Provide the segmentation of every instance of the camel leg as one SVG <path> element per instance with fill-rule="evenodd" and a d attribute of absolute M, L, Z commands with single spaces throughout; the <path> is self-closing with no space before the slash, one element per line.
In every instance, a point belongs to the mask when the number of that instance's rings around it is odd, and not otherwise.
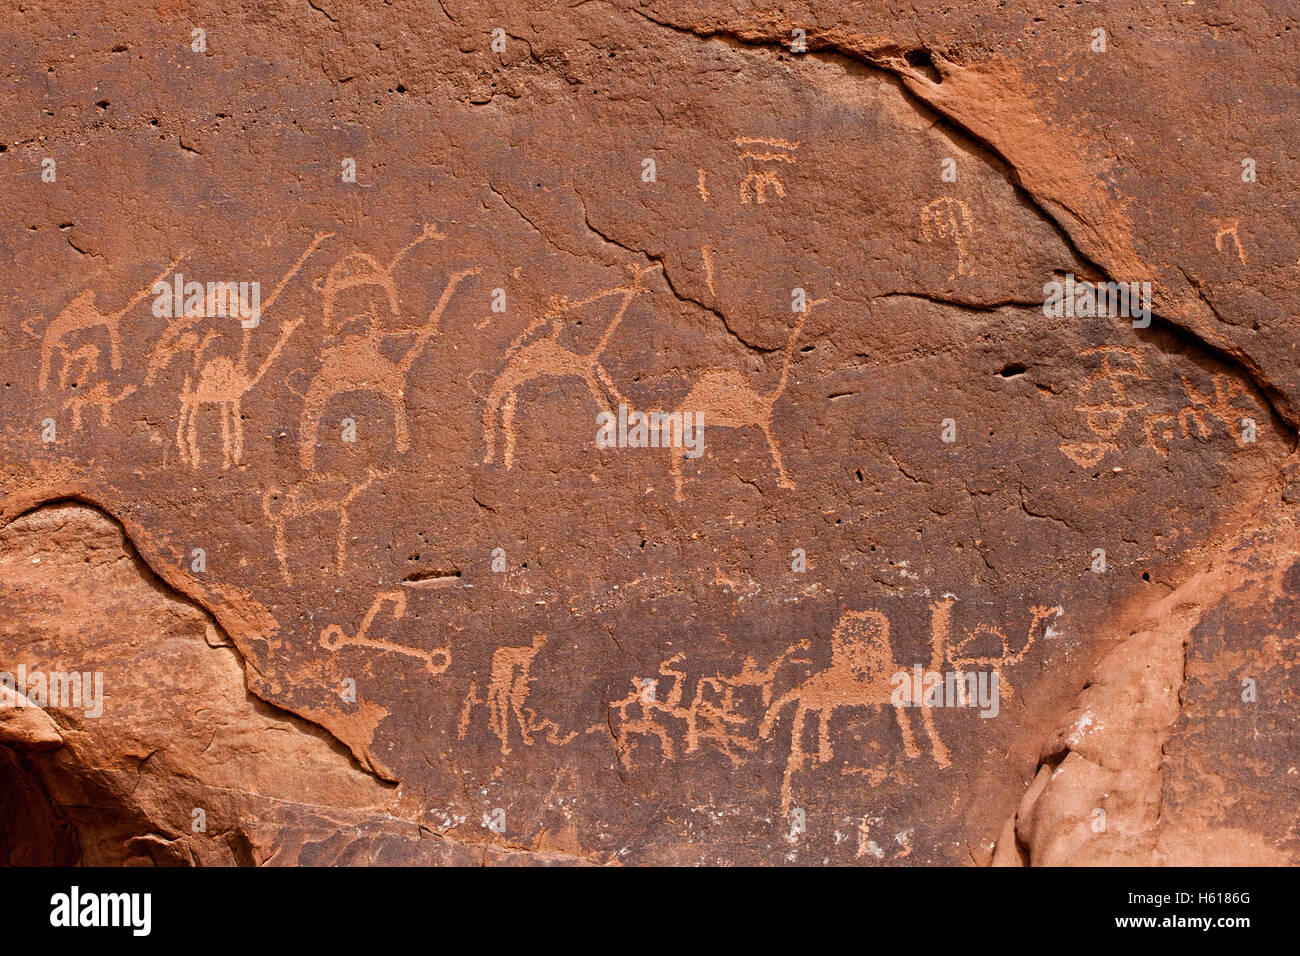
<path fill-rule="evenodd" d="M 222 466 L 223 470 L 227 469 L 231 463 L 232 449 L 232 439 L 229 409 L 225 403 L 217 403 L 216 408 L 219 415 L 222 438 Z"/>
<path fill-rule="evenodd" d="M 230 406 L 230 413 L 233 435 L 233 462 L 238 465 L 243 459 L 243 434 L 241 401 L 237 398 Z"/>
<path fill-rule="evenodd" d="M 950 765 L 949 753 L 939 738 L 933 721 L 932 708 L 922 705 L 922 720 L 931 742 L 932 755 L 938 765 L 942 768 Z"/>
<path fill-rule="evenodd" d="M 300 464 L 305 470 L 313 471 L 315 462 L 315 449 L 318 435 L 320 419 L 327 396 L 325 392 L 315 388 L 313 382 L 313 387 L 309 387 L 308 392 L 300 418 L 299 436 L 300 450 Z"/>
<path fill-rule="evenodd" d="M 186 399 L 182 396 L 180 411 L 177 424 L 176 443 L 178 451 L 183 461 L 188 464 L 190 460 L 190 456 L 186 438 L 186 431 L 188 415 L 188 406 Z"/>
<path fill-rule="evenodd" d="M 528 689 L 528 681 L 526 677 L 521 677 L 516 681 L 512 691 L 513 707 L 524 744 L 530 746 L 535 742 L 530 732 L 530 727 L 523 708 L 519 702 L 527 699 Z"/>
<path fill-rule="evenodd" d="M 653 721 L 649 721 L 647 725 L 650 731 L 659 739 L 663 758 L 670 761 L 675 759 L 675 751 L 672 737 L 668 734 L 666 730 Z"/>
<path fill-rule="evenodd" d="M 337 572 L 340 577 L 345 574 L 346 548 L 348 525 L 348 513 L 344 507 L 340 512 L 339 528 L 336 543 L 336 552 Z"/>
<path fill-rule="evenodd" d="M 486 447 L 486 451 L 483 463 L 488 464 L 493 463 L 495 457 L 497 414 L 507 397 L 512 396 L 520 383 L 515 381 L 508 388 L 501 383 L 510 369 L 508 368 L 498 376 L 489 393 L 484 413 L 484 439 Z"/>
<path fill-rule="evenodd" d="M 505 442 L 503 456 L 505 466 L 508 471 L 512 467 L 516 437 L 514 419 L 517 401 L 517 393 L 512 391 L 506 398 L 502 413 L 502 428 L 505 435 Z"/>
<path fill-rule="evenodd" d="M 181 455 L 183 460 L 188 457 L 186 447 L 184 443 L 184 427 L 187 407 L 185 395 L 182 391 L 180 402 L 180 409 L 177 420 L 176 443 L 178 451 Z"/>
<path fill-rule="evenodd" d="M 495 440 L 496 410 L 499 403 L 497 396 L 490 395 L 484 411 L 484 441 L 486 450 L 482 463 L 489 464 L 493 463 L 495 454 Z"/>
<path fill-rule="evenodd" d="M 390 275 L 385 273 L 384 278 L 379 280 L 381 285 L 384 289 L 389 301 L 391 314 L 394 316 L 400 316 L 400 309 L 396 287 Z"/>
<path fill-rule="evenodd" d="M 601 410 L 606 412 L 610 412 L 608 401 L 609 396 L 602 390 L 601 384 L 593 373 L 588 370 L 583 375 L 584 380 L 594 400 Z"/>
<path fill-rule="evenodd" d="M 830 730 L 831 720 L 834 714 L 834 706 L 828 710 L 819 713 L 818 750 L 818 762 L 827 763 L 833 758 L 833 752 L 830 736 Z"/>
<path fill-rule="evenodd" d="M 405 452 L 410 446 L 410 439 L 404 398 L 400 391 L 394 392 L 390 390 L 390 398 L 393 410 L 394 422 L 394 436 L 396 451 Z"/>
<path fill-rule="evenodd" d="M 782 812 L 789 812 L 792 790 L 792 777 L 794 772 L 802 767 L 803 759 L 802 738 L 807 709 L 800 701 L 797 705 L 792 727 L 790 751 L 788 758 L 782 785 Z"/>
<path fill-rule="evenodd" d="M 903 705 L 899 704 L 894 706 L 896 717 L 903 738 L 905 753 L 910 758 L 918 757 L 920 753 L 915 741 L 910 722 Z"/>
<path fill-rule="evenodd" d="M 201 463 L 201 455 L 198 440 L 198 419 L 201 406 L 196 397 L 190 403 L 187 434 L 190 450 L 191 466 L 198 469 Z"/>
<path fill-rule="evenodd" d="M 601 384 L 605 387 L 607 398 L 611 398 L 615 400 L 619 403 L 626 404 L 626 400 L 620 393 L 605 369 L 597 363 L 596 368 L 596 375 Z"/>
<path fill-rule="evenodd" d="M 274 524 L 274 546 L 283 579 L 286 585 L 293 585 L 292 577 L 288 567 L 286 554 L 285 523 L 281 521 Z"/>
<path fill-rule="evenodd" d="M 110 358 L 111 366 L 114 371 L 120 371 L 122 366 L 121 351 L 121 342 L 116 322 L 108 325 L 108 329 L 110 342 Z"/>
<path fill-rule="evenodd" d="M 507 755 L 512 752 L 508 742 L 509 732 L 509 711 L 510 705 L 508 695 L 504 687 L 492 691 L 493 700 L 490 706 L 490 722 L 500 741 L 500 754 Z"/>
<path fill-rule="evenodd" d="M 789 478 L 786 472 L 780 455 L 779 448 L 771 432 L 770 425 L 765 422 L 759 425 L 767 441 L 776 468 L 779 474 L 779 487 L 793 489 L 795 485 Z"/>

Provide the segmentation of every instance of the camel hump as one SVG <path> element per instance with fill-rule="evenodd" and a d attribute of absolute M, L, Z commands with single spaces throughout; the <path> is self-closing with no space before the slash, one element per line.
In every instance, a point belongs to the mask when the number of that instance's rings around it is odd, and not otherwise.
<path fill-rule="evenodd" d="M 833 641 L 850 641 L 877 640 L 882 637 L 888 641 L 890 627 L 888 619 L 883 613 L 875 610 L 863 610 L 861 611 L 846 611 L 841 617 L 834 631 Z"/>
<path fill-rule="evenodd" d="M 832 635 L 832 651 L 833 665 L 847 666 L 860 678 L 876 677 L 896 670 L 890 639 L 890 627 L 888 619 L 883 613 L 874 610 L 846 611 L 841 617 Z"/>
<path fill-rule="evenodd" d="M 337 286 L 347 283 L 356 283 L 368 281 L 382 282 L 386 272 L 377 260 L 370 253 L 358 252 L 351 252 L 329 269 L 326 285 Z"/>

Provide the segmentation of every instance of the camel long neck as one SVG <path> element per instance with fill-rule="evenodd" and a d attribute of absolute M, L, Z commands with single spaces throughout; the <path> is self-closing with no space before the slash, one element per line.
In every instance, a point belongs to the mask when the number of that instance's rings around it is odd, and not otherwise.
<path fill-rule="evenodd" d="M 174 270 L 177 265 L 188 255 L 189 249 L 174 258 L 162 272 L 150 283 L 137 292 L 124 306 L 117 315 L 123 315 L 130 310 L 150 293 L 157 284 L 164 281 Z"/>
<path fill-rule="evenodd" d="M 633 297 L 637 294 L 637 290 L 634 288 L 623 290 L 623 298 L 613 318 L 599 340 L 595 349 L 590 353 L 593 358 L 603 353 L 627 310 Z"/>
<path fill-rule="evenodd" d="M 408 372 L 417 358 L 438 331 L 441 317 L 460 283 L 470 276 L 477 274 L 482 270 L 475 268 L 461 271 L 450 277 L 424 328 L 419 332 L 399 366 L 403 376 Z"/>
<path fill-rule="evenodd" d="M 330 237 L 332 233 L 315 236 L 312 242 L 304 252 L 297 260 L 268 297 L 262 308 L 269 309 L 288 283 L 298 272 L 306 261 L 326 238 Z"/>
<path fill-rule="evenodd" d="M 795 344 L 806 318 L 806 311 L 798 319 L 784 349 L 783 363 L 781 373 L 776 387 L 769 397 L 773 401 L 783 393 L 787 385 Z"/>
<path fill-rule="evenodd" d="M 253 379 L 250 387 L 257 384 L 273 364 L 289 338 L 296 329 L 296 325 L 291 325 L 285 329 L 277 341 L 271 352 L 257 374 Z"/>

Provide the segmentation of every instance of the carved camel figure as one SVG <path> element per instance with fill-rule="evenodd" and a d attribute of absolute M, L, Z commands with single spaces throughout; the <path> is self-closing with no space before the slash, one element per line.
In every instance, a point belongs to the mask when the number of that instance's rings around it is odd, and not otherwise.
<path fill-rule="evenodd" d="M 829 728 L 837 710 L 860 708 L 880 709 L 891 705 L 895 686 L 891 677 L 903 668 L 896 661 L 890 639 L 890 625 L 886 616 L 878 610 L 845 611 L 831 636 L 832 654 L 830 667 L 814 675 L 777 699 L 769 708 L 760 726 L 760 735 L 765 739 L 770 736 L 782 711 L 791 704 L 795 704 L 790 750 L 782 786 L 782 809 L 789 811 L 792 775 L 804 764 L 803 740 L 805 723 L 810 713 L 817 721 L 817 761 L 825 764 L 834 757 Z M 930 740 L 933 758 L 940 767 L 950 766 L 949 754 L 935 730 L 931 709 L 922 702 L 914 702 L 920 704 L 923 724 Z M 920 755 L 906 710 L 901 702 L 893 706 L 907 757 L 914 758 Z M 937 669 L 942 665 L 942 649 L 936 645 L 932 668 Z"/>
<path fill-rule="evenodd" d="M 786 388 L 795 344 L 813 307 L 825 303 L 826 298 L 810 301 L 799 315 L 785 347 L 781 373 L 777 385 L 767 393 L 760 392 L 745 374 L 736 370 L 718 367 L 705 370 L 678 406 L 677 414 L 693 413 L 697 421 L 702 419 L 706 428 L 758 428 L 765 437 L 778 477 L 778 486 L 788 489 L 796 487 L 784 467 L 778 444 L 772 432 L 773 407 Z M 670 448 L 675 500 L 684 502 L 683 479 L 683 455 L 680 449 Z"/>
<path fill-rule="evenodd" d="M 600 358 L 634 297 L 649 290 L 641 283 L 645 274 L 660 266 L 656 264 L 645 268 L 628 265 L 632 277 L 630 283 L 603 291 L 576 302 L 557 296 L 552 298 L 551 306 L 543 316 L 533 321 L 512 343 L 507 351 L 508 361 L 491 386 L 484 413 L 485 464 L 491 464 L 495 459 L 497 414 L 501 413 L 501 428 L 505 437 L 503 458 L 506 469 L 512 467 L 515 441 L 514 419 L 519 389 L 540 378 L 577 378 L 584 382 L 599 407 L 608 412 L 611 397 L 617 402 L 620 397 L 600 362 Z M 593 350 L 588 353 L 579 353 L 559 344 L 558 339 L 564 329 L 563 314 L 611 296 L 622 296 L 619 306 Z M 531 335 L 548 322 L 552 326 L 549 336 L 525 342 Z"/>

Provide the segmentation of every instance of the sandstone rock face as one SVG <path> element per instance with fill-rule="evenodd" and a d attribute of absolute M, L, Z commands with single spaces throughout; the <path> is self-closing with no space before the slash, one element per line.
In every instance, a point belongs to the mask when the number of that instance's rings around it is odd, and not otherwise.
<path fill-rule="evenodd" d="M 740 3 L 380 4 L 323 1 L 273 10 L 165 3 L 140 15 L 37 3 L 0 16 L 6 67 L 0 346 L 0 670 L 13 676 L 0 702 L 1 850 L 11 863 L 628 863 L 780 864 L 1293 863 L 1297 854 L 1295 429 L 1300 420 L 1296 349 L 1295 11 L 1001 6 L 801 3 L 778 13 Z M 1049 315 L 1051 283 L 1151 283 L 1151 322 L 1107 304 Z M 637 436 L 637 414 L 701 422 L 697 431 L 664 425 Z M 951 692 L 926 696 L 928 673 Z"/>

